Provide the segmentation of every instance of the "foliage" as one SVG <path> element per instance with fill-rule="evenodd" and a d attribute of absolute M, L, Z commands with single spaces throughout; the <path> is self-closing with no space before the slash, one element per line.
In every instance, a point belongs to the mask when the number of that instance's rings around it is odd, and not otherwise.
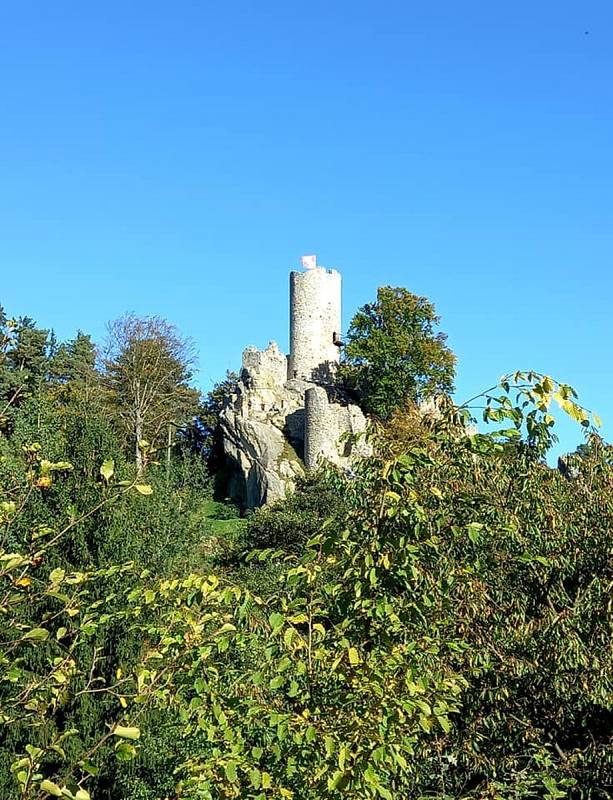
<path fill-rule="evenodd" d="M 238 379 L 238 374 L 231 372 L 227 372 L 225 380 L 216 384 L 203 400 L 197 419 L 201 433 L 202 451 L 206 457 L 210 472 L 216 476 L 217 493 L 221 494 L 225 491 L 228 477 L 226 473 L 227 467 L 223 446 L 223 439 L 220 424 L 220 415 L 228 399 L 235 390 Z"/>
<path fill-rule="evenodd" d="M 470 798 L 602 800 L 613 797 L 613 650 L 611 530 L 613 526 L 613 449 L 597 435 L 598 418 L 579 405 L 574 389 L 537 372 L 515 373 L 462 407 L 441 396 L 426 412 L 411 401 L 395 408 L 387 424 L 374 426 L 374 454 L 346 476 L 330 469 L 308 480 L 284 503 L 241 520 L 235 509 L 212 502 L 209 474 L 189 446 L 175 449 L 169 462 L 156 464 L 145 448 L 146 483 L 126 453 L 107 412 L 91 341 L 82 336 L 63 346 L 50 342 L 42 360 L 30 359 L 32 382 L 10 403 L 0 453 L 0 795 L 11 799 L 158 800 L 163 797 L 262 800 Z M 587 439 L 562 472 L 548 468 L 545 458 L 555 438 L 555 406 L 582 425 Z M 5 319 L 4 354 L 18 346 Z M 483 434 L 471 425 L 478 411 L 489 428 Z M 12 361 L 3 361 L 4 377 L 13 375 Z"/>
<path fill-rule="evenodd" d="M 446 334 L 434 331 L 440 320 L 432 303 L 424 297 L 417 296 L 402 288 L 379 287 L 376 301 L 360 308 L 352 320 L 347 336 L 341 378 L 347 388 L 355 392 L 365 411 L 385 420 L 408 400 L 416 402 L 426 397 L 452 391 L 456 358 L 446 344 Z"/>
<path fill-rule="evenodd" d="M 139 318 L 133 315 L 126 315 L 109 325 L 104 359 L 105 379 L 109 401 L 120 429 L 132 446 L 138 473 L 143 471 L 143 441 L 149 447 L 160 447 L 164 436 L 168 438 L 166 444 L 168 455 L 174 439 L 176 428 L 191 420 L 198 406 L 198 393 L 188 385 L 194 358 L 193 347 L 190 341 L 180 336 L 175 327 L 158 317 Z"/>
<path fill-rule="evenodd" d="M 0 305 L 0 430 L 8 428 L 17 408 L 41 386 L 47 377 L 49 362 L 55 346 L 54 337 L 46 330 L 37 328 L 33 320 L 27 317 L 8 319 L 3 309 Z"/>
<path fill-rule="evenodd" d="M 246 551 L 269 549 L 281 549 L 289 554 L 301 554 L 306 544 L 321 528 L 325 521 L 333 515 L 342 519 L 346 506 L 338 491 L 338 481 L 334 472 L 322 470 L 317 474 L 308 476 L 299 480 L 295 491 L 284 500 L 257 510 L 248 517 L 242 544 Z"/>

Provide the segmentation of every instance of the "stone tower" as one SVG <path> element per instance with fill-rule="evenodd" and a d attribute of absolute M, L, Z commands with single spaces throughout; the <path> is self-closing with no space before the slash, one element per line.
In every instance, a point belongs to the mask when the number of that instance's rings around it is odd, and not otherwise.
<path fill-rule="evenodd" d="M 242 369 L 234 390 L 226 399 L 220 418 L 228 470 L 227 494 L 245 507 L 252 508 L 283 498 L 295 485 L 298 478 L 306 473 L 316 471 L 323 462 L 330 462 L 345 470 L 351 469 L 356 458 L 369 454 L 370 448 L 361 435 L 366 429 L 366 420 L 360 409 L 331 384 L 340 359 L 339 354 L 341 315 L 341 275 L 336 271 L 317 267 L 315 256 L 304 256 L 301 262 L 306 271 L 290 272 L 290 355 L 286 358 L 273 341 L 264 351 L 249 346 L 243 353 Z"/>
<path fill-rule="evenodd" d="M 288 379 L 298 379 L 320 383 L 327 383 L 332 378 L 340 359 L 341 310 L 341 276 L 339 272 L 315 266 L 315 258 L 311 256 L 313 265 L 304 272 L 291 271 L 290 276 L 290 352 L 288 364 Z"/>

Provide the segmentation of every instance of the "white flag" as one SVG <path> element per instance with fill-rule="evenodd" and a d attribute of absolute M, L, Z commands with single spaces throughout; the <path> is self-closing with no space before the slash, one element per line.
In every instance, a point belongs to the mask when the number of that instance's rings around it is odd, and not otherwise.
<path fill-rule="evenodd" d="M 301 263 L 303 268 L 310 270 L 316 268 L 317 264 L 316 259 L 317 259 L 316 255 L 306 255 L 301 258 Z"/>

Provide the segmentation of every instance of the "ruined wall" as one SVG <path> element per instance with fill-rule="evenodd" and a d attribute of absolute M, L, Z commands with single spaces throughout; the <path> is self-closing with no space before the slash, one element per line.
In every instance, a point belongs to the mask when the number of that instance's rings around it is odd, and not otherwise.
<path fill-rule="evenodd" d="M 249 347 L 243 351 L 241 378 L 249 388 L 266 388 L 271 389 L 279 387 L 285 383 L 287 375 L 287 357 L 281 353 L 276 342 L 272 340 L 266 349 L 261 351 L 254 347 Z"/>
<path fill-rule="evenodd" d="M 366 419 L 358 406 L 331 402 L 324 387 L 309 387 L 305 393 L 304 458 L 305 469 L 309 472 L 316 470 L 324 461 L 328 461 L 342 468 L 349 468 L 353 459 L 370 455 L 372 449 L 362 434 L 366 432 Z"/>
<path fill-rule="evenodd" d="M 339 349 L 334 343 L 334 335 L 340 338 L 341 328 L 341 275 L 336 271 L 318 267 L 304 272 L 290 272 L 290 355 L 288 369 L 288 379 L 296 378 L 319 383 L 329 382 L 340 359 Z"/>

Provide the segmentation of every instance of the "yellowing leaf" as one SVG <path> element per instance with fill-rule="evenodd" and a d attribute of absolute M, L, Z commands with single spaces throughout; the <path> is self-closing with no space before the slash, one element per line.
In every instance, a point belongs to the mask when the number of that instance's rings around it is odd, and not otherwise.
<path fill-rule="evenodd" d="M 153 490 L 151 486 L 147 484 L 136 484 L 134 487 L 136 491 L 142 495 L 147 496 L 152 494 Z"/>
<path fill-rule="evenodd" d="M 104 480 L 108 482 L 113 475 L 115 468 L 115 464 L 113 459 L 106 459 L 102 464 L 100 468 L 100 473 Z"/>
<path fill-rule="evenodd" d="M 41 791 L 45 792 L 53 796 L 58 797 L 62 797 L 62 791 L 60 787 L 56 784 L 49 780 L 46 779 L 41 782 L 40 787 Z"/>
<path fill-rule="evenodd" d="M 137 727 L 126 727 L 118 725 L 113 729 L 113 734 L 124 739 L 137 740 L 140 738 L 140 729 Z"/>
<path fill-rule="evenodd" d="M 356 665 L 360 663 L 360 657 L 358 652 L 356 648 L 352 647 L 348 649 L 348 655 L 349 661 L 351 665 Z"/>

